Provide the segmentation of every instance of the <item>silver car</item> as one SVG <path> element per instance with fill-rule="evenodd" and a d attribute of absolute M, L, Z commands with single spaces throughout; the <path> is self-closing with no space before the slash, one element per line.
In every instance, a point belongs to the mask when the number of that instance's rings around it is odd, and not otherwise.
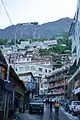
<path fill-rule="evenodd" d="M 71 115 L 76 115 L 80 114 L 80 101 L 72 101 L 70 105 L 69 106 L 70 112 L 73 114 Z"/>
<path fill-rule="evenodd" d="M 34 98 L 30 101 L 29 106 L 29 113 L 36 112 L 41 112 L 43 115 L 44 110 L 44 106 L 43 99 L 39 98 Z"/>

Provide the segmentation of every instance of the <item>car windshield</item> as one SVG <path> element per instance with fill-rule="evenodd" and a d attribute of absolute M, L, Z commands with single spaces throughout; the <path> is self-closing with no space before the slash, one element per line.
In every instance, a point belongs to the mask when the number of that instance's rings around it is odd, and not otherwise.
<path fill-rule="evenodd" d="M 75 105 L 80 105 L 80 102 L 74 102 Z"/>
<path fill-rule="evenodd" d="M 31 103 L 42 103 L 44 101 L 41 99 L 33 99 L 32 98 Z"/>

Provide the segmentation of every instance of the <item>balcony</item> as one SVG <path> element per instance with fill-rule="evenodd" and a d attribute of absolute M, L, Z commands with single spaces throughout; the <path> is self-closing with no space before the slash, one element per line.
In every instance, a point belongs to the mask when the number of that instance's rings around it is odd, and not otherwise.
<path fill-rule="evenodd" d="M 67 84 L 63 85 L 65 84 L 59 84 L 51 87 L 49 87 L 49 90 L 57 88 L 61 88 L 65 86 L 67 86 Z"/>
<path fill-rule="evenodd" d="M 48 82 L 51 83 L 58 81 L 64 80 L 64 75 L 60 75 L 62 76 L 55 76 L 54 78 L 48 79 Z"/>
<path fill-rule="evenodd" d="M 47 95 L 58 96 L 56 95 L 60 96 L 58 95 L 64 95 L 64 90 L 62 93 L 55 92 L 51 92 L 47 93 Z"/>

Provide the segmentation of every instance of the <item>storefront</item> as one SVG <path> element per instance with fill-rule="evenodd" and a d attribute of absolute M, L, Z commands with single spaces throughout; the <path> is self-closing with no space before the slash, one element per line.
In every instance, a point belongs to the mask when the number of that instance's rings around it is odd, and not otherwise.
<path fill-rule="evenodd" d="M 14 103 L 15 113 L 17 109 L 19 112 L 23 112 L 24 101 L 25 89 L 23 86 L 24 85 L 18 84 L 16 83 L 15 87 L 15 91 L 14 95 L 15 93 Z"/>
<path fill-rule="evenodd" d="M 11 120 L 12 118 L 13 109 L 14 103 L 14 87 L 11 82 L 8 82 L 4 80 L 1 78 L 0 79 L 0 120 L 4 120 L 4 118 L 7 114 L 8 116 L 8 120 Z M 6 113 L 8 110 L 8 114 Z"/>

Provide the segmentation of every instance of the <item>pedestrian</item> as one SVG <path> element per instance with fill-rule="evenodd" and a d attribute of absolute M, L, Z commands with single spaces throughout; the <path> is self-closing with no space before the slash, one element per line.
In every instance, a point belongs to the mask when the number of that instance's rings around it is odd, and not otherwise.
<path fill-rule="evenodd" d="M 50 112 L 52 112 L 52 107 L 53 103 L 51 99 L 50 101 Z"/>
<path fill-rule="evenodd" d="M 46 99 L 46 105 L 48 105 L 48 101 L 49 101 L 47 97 Z"/>
<path fill-rule="evenodd" d="M 55 104 L 55 112 L 58 116 L 59 112 L 60 102 L 56 101 Z"/>

